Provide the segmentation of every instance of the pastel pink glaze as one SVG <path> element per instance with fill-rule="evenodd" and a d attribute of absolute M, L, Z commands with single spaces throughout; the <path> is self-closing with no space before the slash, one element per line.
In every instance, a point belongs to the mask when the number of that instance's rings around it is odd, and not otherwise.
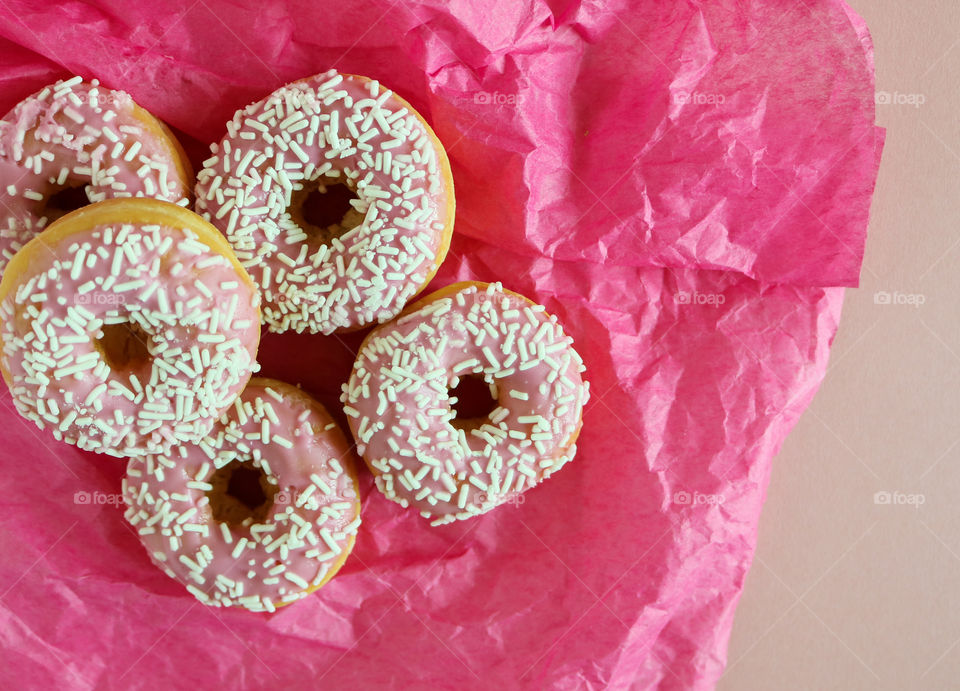
<path fill-rule="evenodd" d="M 109 198 L 145 196 L 186 205 L 190 186 L 178 174 L 176 153 L 147 129 L 134 112 L 134 101 L 124 92 L 107 89 L 94 80 L 90 83 L 77 83 L 78 77 L 46 87 L 18 104 L 0 122 L 0 212 L 5 217 L 0 223 L 0 274 L 14 253 L 53 220 L 45 205 L 49 196 L 62 188 L 85 185 L 88 198 L 93 202 Z"/>
<path fill-rule="evenodd" d="M 382 89 L 376 81 L 330 72 L 284 86 L 265 99 L 237 112 L 226 134 L 198 175 L 196 209 L 222 230 L 264 294 L 263 320 L 271 331 L 291 330 L 329 333 L 392 319 L 424 284 L 439 259 L 453 193 L 441 170 L 447 158 L 422 121 L 388 90 Z M 332 183 L 349 179 L 359 199 L 355 208 L 366 215 L 362 223 L 326 246 L 310 239 L 288 214 L 292 193 L 313 181 Z"/>
<path fill-rule="evenodd" d="M 18 267 L 17 283 L 0 305 L 0 333 L 3 345 L 2 360 L 16 409 L 42 429 L 50 428 L 55 437 L 89 450 L 119 456 L 164 452 L 173 442 L 200 440 L 243 388 L 256 365 L 259 330 L 257 311 L 259 297 L 227 258 L 197 240 L 193 231 L 168 227 L 107 224 L 72 233 L 57 243 L 31 249 L 27 268 Z M 115 371 L 96 344 L 106 324 L 138 322 L 148 335 L 150 357 L 138 366 Z"/>
<path fill-rule="evenodd" d="M 589 385 L 582 378 L 583 363 L 555 318 L 518 295 L 503 291 L 498 283 L 479 289 L 475 284 L 438 299 L 427 296 L 425 306 L 373 331 L 364 343 L 341 399 L 359 451 L 376 475 L 376 484 L 389 499 L 418 509 L 436 525 L 482 513 L 508 501 L 553 473 L 572 458 Z M 478 430 L 458 430 L 448 391 L 466 374 L 479 375 L 497 388 L 497 406 Z"/>
<path fill-rule="evenodd" d="M 352 451 L 344 435 L 321 406 L 303 393 L 291 394 L 288 387 L 268 391 L 269 380 L 254 380 L 201 444 L 178 447 L 167 457 L 135 458 L 129 462 L 123 492 L 128 508 L 126 514 L 155 564 L 184 585 L 205 605 L 240 606 L 256 611 L 272 611 L 275 606 L 301 598 L 328 576 L 332 565 L 342 563 L 343 553 L 351 548 L 360 522 L 358 491 L 352 473 Z M 263 469 L 279 490 L 274 499 L 273 518 L 259 525 L 229 526 L 214 519 L 203 482 L 211 478 L 216 468 L 237 459 Z M 261 436 L 265 419 L 272 442 Z M 289 448 L 275 442 L 280 435 L 291 444 Z M 245 418 L 240 415 L 242 406 L 247 409 Z M 283 544 L 273 544 L 291 534 Z"/>

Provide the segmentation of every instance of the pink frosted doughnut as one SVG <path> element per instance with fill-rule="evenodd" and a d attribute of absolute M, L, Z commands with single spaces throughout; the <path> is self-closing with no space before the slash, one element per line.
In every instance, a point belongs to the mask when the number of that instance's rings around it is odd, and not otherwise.
<path fill-rule="evenodd" d="M 546 314 L 543 307 L 498 285 L 469 282 L 450 285 L 411 305 L 398 320 L 374 329 L 365 339 L 341 398 L 358 450 L 376 477 L 376 486 L 391 500 L 417 509 L 435 525 L 480 514 L 508 501 L 553 474 L 574 456 L 589 384 L 582 379 L 583 362 L 555 318 Z M 496 404 L 488 414 L 466 419 L 458 418 L 451 393 L 465 377 L 482 378 Z"/>
<path fill-rule="evenodd" d="M 371 79 L 329 72 L 282 87 L 263 100 L 237 112 L 197 179 L 197 210 L 223 231 L 243 264 L 262 288 L 264 322 L 271 331 L 323 332 L 351 330 L 393 318 L 430 280 L 446 254 L 452 232 L 454 213 L 453 181 L 444 149 L 426 122 L 406 102 Z M 356 197 L 345 214 L 324 220 L 310 219 L 310 192 L 321 191 L 328 203 L 337 189 Z"/>
<path fill-rule="evenodd" d="M 323 406 L 297 388 L 274 380 L 254 378 L 234 405 L 200 444 L 177 447 L 171 454 L 130 460 L 122 491 L 128 507 L 126 514 L 154 563 L 207 606 L 239 606 L 255 611 L 270 611 L 301 598 L 325 584 L 340 569 L 352 549 L 360 522 L 360 505 L 350 446 Z"/>
<path fill-rule="evenodd" d="M 79 76 L 44 88 L 18 104 L 0 122 L 0 213 L 5 217 L 0 223 L 0 273 L 16 251 L 47 225 L 66 212 L 48 203 L 55 194 L 65 189 L 78 188 L 87 198 L 80 203 L 101 201 L 110 198 L 146 196 L 187 205 L 192 171 L 183 149 L 166 126 L 139 106 L 126 93 L 101 87 L 97 80 L 85 84 Z"/>
<path fill-rule="evenodd" d="M 58 438 L 85 449 L 120 456 L 163 452 L 173 443 L 195 441 L 205 435 L 258 368 L 255 360 L 259 339 L 259 295 L 249 276 L 240 267 L 223 237 L 200 217 L 176 205 L 151 199 L 117 199 L 96 203 L 64 216 L 28 243 L 13 257 L 0 281 L 0 367 L 18 412 Z"/>

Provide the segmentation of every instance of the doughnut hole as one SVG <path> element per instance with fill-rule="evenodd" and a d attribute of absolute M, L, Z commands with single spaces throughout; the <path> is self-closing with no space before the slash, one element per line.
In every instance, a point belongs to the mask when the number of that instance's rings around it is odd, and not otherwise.
<path fill-rule="evenodd" d="M 251 462 L 233 461 L 215 471 L 208 482 L 213 486 L 206 493 L 214 520 L 234 526 L 246 525 L 265 522 L 271 514 L 278 487 L 270 482 L 266 473 Z"/>
<path fill-rule="evenodd" d="M 138 324 L 128 322 L 105 324 L 101 330 L 102 334 L 94 343 L 109 366 L 114 370 L 129 372 L 143 369 L 151 360 L 150 350 L 151 336 Z"/>
<path fill-rule="evenodd" d="M 498 406 L 498 392 L 495 383 L 485 381 L 483 375 L 469 374 L 452 380 L 448 392 L 451 408 L 455 416 L 451 422 L 456 428 L 467 430 L 477 428 L 489 420 L 489 416 Z"/>
<path fill-rule="evenodd" d="M 80 184 L 73 186 L 65 186 L 48 196 L 44 206 L 44 215 L 48 218 L 48 223 L 58 219 L 66 214 L 90 204 L 91 202 L 87 194 L 85 185 Z"/>
<path fill-rule="evenodd" d="M 329 244 L 332 239 L 340 237 L 361 224 L 365 215 L 354 207 L 351 202 L 357 200 L 358 196 L 350 185 L 335 178 L 324 176 L 318 180 L 305 184 L 302 189 L 293 192 L 288 210 L 292 220 L 307 234 L 309 243 L 316 246 Z"/>

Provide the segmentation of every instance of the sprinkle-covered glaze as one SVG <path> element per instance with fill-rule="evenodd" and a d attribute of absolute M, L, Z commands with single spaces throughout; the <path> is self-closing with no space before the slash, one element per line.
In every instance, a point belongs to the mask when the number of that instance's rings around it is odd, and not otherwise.
<path fill-rule="evenodd" d="M 139 109 L 127 93 L 104 88 L 95 80 L 85 84 L 79 76 L 46 87 L 18 104 L 0 122 L 0 233 L 0 274 L 15 252 L 53 220 L 56 212 L 47 208 L 47 201 L 52 194 L 64 188 L 83 186 L 90 202 L 123 197 L 151 197 L 187 206 L 190 183 L 182 177 L 178 151 L 158 128 L 145 121 L 146 112 Z"/>
<path fill-rule="evenodd" d="M 259 339 L 258 295 L 253 285 L 226 256 L 200 241 L 194 231 L 181 227 L 109 223 L 70 233 L 52 245 L 53 229 L 32 241 L 16 259 L 3 283 L 5 297 L 0 305 L 0 362 L 17 410 L 43 430 L 49 428 L 55 437 L 88 450 L 119 456 L 164 452 L 174 442 L 195 441 L 204 436 L 258 368 L 255 360 Z M 133 328 L 145 349 L 145 358 L 120 368 L 112 366 L 102 344 L 106 329 L 117 323 Z"/>
<path fill-rule="evenodd" d="M 550 476 L 573 457 L 584 404 L 588 398 L 588 383 L 582 379 L 583 363 L 554 317 L 546 315 L 544 308 L 495 284 L 470 283 L 452 285 L 424 299 L 414 311 L 374 330 L 364 342 L 341 399 L 360 453 L 376 476 L 376 484 L 387 497 L 403 505 L 416 508 L 435 525 L 466 518 L 490 510 Z M 483 376 L 498 404 L 482 423 L 466 429 L 456 424 L 449 391 L 466 375 Z"/>
<path fill-rule="evenodd" d="M 264 297 L 263 320 L 271 331 L 323 332 L 327 334 L 393 318 L 433 274 L 446 252 L 453 221 L 453 188 L 446 155 L 430 129 L 405 102 L 374 80 L 330 72 L 282 87 L 262 101 L 238 111 L 197 178 L 197 208 L 225 233 L 246 268 L 260 285 Z M 360 224 L 326 243 L 311 237 L 290 215 L 291 196 L 311 185 L 341 181 L 351 187 L 359 198 L 350 203 L 362 217 Z"/>
<path fill-rule="evenodd" d="M 255 378 L 205 439 L 198 444 L 178 447 L 169 455 L 130 459 L 122 490 L 128 507 L 126 518 L 136 530 L 156 566 L 181 583 L 205 605 L 243 607 L 253 611 L 269 611 L 303 597 L 325 583 L 340 568 L 352 548 L 360 521 L 360 507 L 350 448 L 344 436 L 321 405 L 296 388 L 272 380 Z M 215 470 L 237 460 L 261 469 L 278 491 L 267 519 L 259 523 L 248 517 L 240 526 L 215 520 L 208 495 Z"/>

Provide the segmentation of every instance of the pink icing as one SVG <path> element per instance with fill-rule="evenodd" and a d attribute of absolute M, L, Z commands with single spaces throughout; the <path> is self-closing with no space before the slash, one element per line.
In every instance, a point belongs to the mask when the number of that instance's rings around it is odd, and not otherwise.
<path fill-rule="evenodd" d="M 437 525 L 488 511 L 547 478 L 573 457 L 583 407 L 588 397 L 588 384 L 582 379 L 583 363 L 555 318 L 516 294 L 503 291 L 498 283 L 479 289 L 473 284 L 448 296 L 431 300 L 425 306 L 373 331 L 364 343 L 341 399 L 360 453 L 377 476 L 376 483 L 388 498 L 417 509 Z M 497 390 L 497 406 L 479 428 L 468 431 L 455 427 L 449 392 L 467 374 L 481 376 Z"/>
<path fill-rule="evenodd" d="M 54 245 L 37 246 L 18 281 L 0 305 L 2 361 L 17 411 L 57 438 L 89 450 L 120 456 L 164 451 L 174 442 L 200 439 L 244 387 L 251 373 L 259 367 L 255 361 L 259 330 L 257 311 L 258 295 L 227 258 L 200 242 L 192 231 L 178 228 L 109 224 L 74 233 Z M 128 369 L 114 370 L 96 343 L 109 323 L 135 323 L 149 336 L 149 359 Z"/>
<path fill-rule="evenodd" d="M 439 257 L 444 230 L 450 222 L 447 205 L 453 194 L 442 173 L 446 158 L 423 123 L 392 94 L 377 82 L 331 72 L 287 85 L 261 101 L 238 112 L 197 178 L 197 209 L 222 230 L 260 287 L 264 297 L 263 319 L 271 331 L 291 330 L 329 333 L 393 318 L 426 281 Z M 363 223 L 326 245 L 312 240 L 288 213 L 292 193 L 315 181 L 333 182 L 349 180 L 359 199 L 353 207 L 364 215 Z"/>
<path fill-rule="evenodd" d="M 276 605 L 296 601 L 321 582 L 352 546 L 360 521 L 357 487 L 348 469 L 353 455 L 344 435 L 318 403 L 284 385 L 271 390 L 269 380 L 253 380 L 240 397 L 201 443 L 179 447 L 169 455 L 130 459 L 123 492 L 129 508 L 125 516 L 137 531 L 152 560 L 168 575 L 184 584 L 202 603 L 217 606 L 241 606 L 256 611 L 272 611 Z M 215 469 L 236 460 L 261 468 L 279 489 L 268 521 L 235 526 L 215 521 L 206 492 Z"/>
<path fill-rule="evenodd" d="M 119 197 L 147 196 L 186 205 L 190 186 L 178 175 L 176 152 L 147 129 L 134 113 L 134 102 L 126 93 L 105 88 L 96 81 L 84 84 L 78 76 L 47 87 L 21 102 L 0 121 L 0 203 L 6 218 L 0 222 L 0 273 L 15 252 L 53 220 L 46 207 L 48 196 L 62 188 L 84 185 L 90 202 Z"/>

